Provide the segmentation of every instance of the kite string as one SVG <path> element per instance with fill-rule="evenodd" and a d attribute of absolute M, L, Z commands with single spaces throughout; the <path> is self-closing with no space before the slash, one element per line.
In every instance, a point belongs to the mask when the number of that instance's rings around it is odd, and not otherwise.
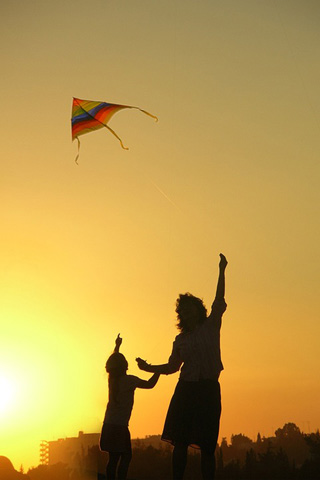
<path fill-rule="evenodd" d="M 97 119 L 86 110 L 83 107 L 77 100 L 78 99 L 74 98 L 75 101 L 80 108 L 93 119 L 97 121 L 111 132 L 119 141 L 123 149 L 128 150 L 128 147 L 125 147 L 121 139 L 111 127 Z M 140 171 L 139 173 L 143 173 L 143 174 L 149 181 L 167 200 L 181 213 L 183 212 L 181 210 L 172 200 L 154 181 L 144 172 Z M 149 116 L 153 118 L 158 122 L 158 117 L 144 110 L 139 107 L 129 106 L 123 106 L 126 108 L 133 108 L 139 110 Z M 76 157 L 75 161 L 78 165 L 77 159 L 78 161 L 79 155 L 80 145 L 80 141 L 78 137 L 76 137 L 78 142 L 78 153 Z M 138 171 L 137 167 L 134 168 Z"/>
<path fill-rule="evenodd" d="M 131 168 L 132 168 L 140 175 L 144 176 L 148 182 L 152 184 L 155 189 L 175 208 L 179 213 L 181 215 L 185 217 L 186 217 L 185 213 L 183 211 L 170 197 L 146 172 L 137 166 L 134 162 L 130 162 Z"/>

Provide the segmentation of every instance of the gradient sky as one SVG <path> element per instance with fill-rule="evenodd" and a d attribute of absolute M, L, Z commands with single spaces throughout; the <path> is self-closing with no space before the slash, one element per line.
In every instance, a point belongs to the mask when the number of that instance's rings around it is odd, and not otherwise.
<path fill-rule="evenodd" d="M 39 442 L 100 430 L 107 398 L 107 378 L 103 367 L 119 331 L 124 338 L 122 350 L 129 362 L 129 373 L 149 377 L 136 368 L 134 358 L 138 355 L 155 364 L 167 361 L 176 334 L 174 304 L 179 293 L 188 291 L 200 296 L 209 308 L 215 292 L 219 251 L 229 259 L 226 294 L 228 305 L 222 328 L 222 352 L 225 369 L 221 376 L 223 403 L 220 438 L 239 432 L 254 438 L 259 430 L 266 437 L 287 422 L 295 422 L 305 433 L 320 428 L 319 339 L 320 335 L 318 297 L 320 269 L 319 241 L 320 59 L 320 6 L 318 1 L 188 0 L 73 0 L 39 1 L 13 0 L 1 3 L 1 40 L 0 249 L 0 390 L 0 454 L 8 456 L 16 468 L 39 465 Z M 140 106 L 159 117 L 159 124 L 135 110 L 124 110 L 113 117 L 110 124 L 131 150 L 125 151 L 108 131 L 98 131 L 82 137 L 79 165 L 75 165 L 76 143 L 71 142 L 70 116 L 73 97 Z M 132 437 L 161 433 L 167 407 L 178 376 L 161 377 L 154 391 L 137 391 L 130 426 Z"/>

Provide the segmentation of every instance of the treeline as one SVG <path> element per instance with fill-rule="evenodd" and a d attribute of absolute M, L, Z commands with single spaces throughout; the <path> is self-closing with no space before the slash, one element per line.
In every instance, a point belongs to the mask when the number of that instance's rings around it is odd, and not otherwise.
<path fill-rule="evenodd" d="M 258 434 L 257 439 L 253 440 L 242 434 L 232 435 L 230 443 L 224 438 L 216 450 L 216 480 L 320 480 L 320 431 L 308 434 L 302 433 L 294 423 L 288 423 L 276 430 L 274 437 L 262 437 Z M 153 436 L 133 442 L 133 455 L 129 470 L 129 479 L 136 480 L 170 480 L 171 476 L 171 457 L 172 449 L 170 445 L 160 441 L 160 436 Z M 100 452 L 98 447 L 94 446 L 85 453 L 78 455 L 77 462 L 78 468 L 73 470 L 63 463 L 50 466 L 41 465 L 28 471 L 30 480 L 77 480 L 104 479 L 105 468 L 109 454 Z M 196 480 L 201 478 L 200 471 L 200 451 L 190 449 L 187 467 L 185 474 L 185 480 Z"/>
<path fill-rule="evenodd" d="M 217 479 L 227 480 L 320 480 L 320 432 L 305 434 L 293 423 L 288 423 L 276 430 L 274 437 L 262 437 L 259 433 L 255 442 L 243 434 L 232 435 L 230 446 L 224 438 L 216 451 L 217 467 Z"/>

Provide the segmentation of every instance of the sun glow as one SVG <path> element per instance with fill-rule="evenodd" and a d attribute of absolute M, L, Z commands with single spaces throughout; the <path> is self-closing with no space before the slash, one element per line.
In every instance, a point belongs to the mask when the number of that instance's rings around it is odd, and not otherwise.
<path fill-rule="evenodd" d="M 2 415 L 6 414 L 9 409 L 11 409 L 12 406 L 14 402 L 16 395 L 16 388 L 14 382 L 6 376 L 0 374 L 0 415 Z"/>

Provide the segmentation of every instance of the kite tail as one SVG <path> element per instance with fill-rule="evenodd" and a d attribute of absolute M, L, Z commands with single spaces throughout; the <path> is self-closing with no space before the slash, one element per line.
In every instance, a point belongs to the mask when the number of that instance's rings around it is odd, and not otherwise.
<path fill-rule="evenodd" d="M 76 137 L 78 144 L 78 151 L 77 155 L 75 159 L 75 162 L 78 166 L 78 161 L 80 149 L 80 141 L 78 137 Z"/>
<path fill-rule="evenodd" d="M 158 122 L 158 117 L 150 113 L 145 110 L 142 109 L 138 107 L 133 107 L 131 108 L 135 108 L 139 110 L 149 116 L 155 119 L 156 122 Z"/>
<path fill-rule="evenodd" d="M 120 137 L 116 134 L 114 130 L 106 124 L 102 124 L 119 140 L 119 141 L 123 149 L 128 150 L 129 150 L 129 148 L 124 146 L 122 141 Z"/>

